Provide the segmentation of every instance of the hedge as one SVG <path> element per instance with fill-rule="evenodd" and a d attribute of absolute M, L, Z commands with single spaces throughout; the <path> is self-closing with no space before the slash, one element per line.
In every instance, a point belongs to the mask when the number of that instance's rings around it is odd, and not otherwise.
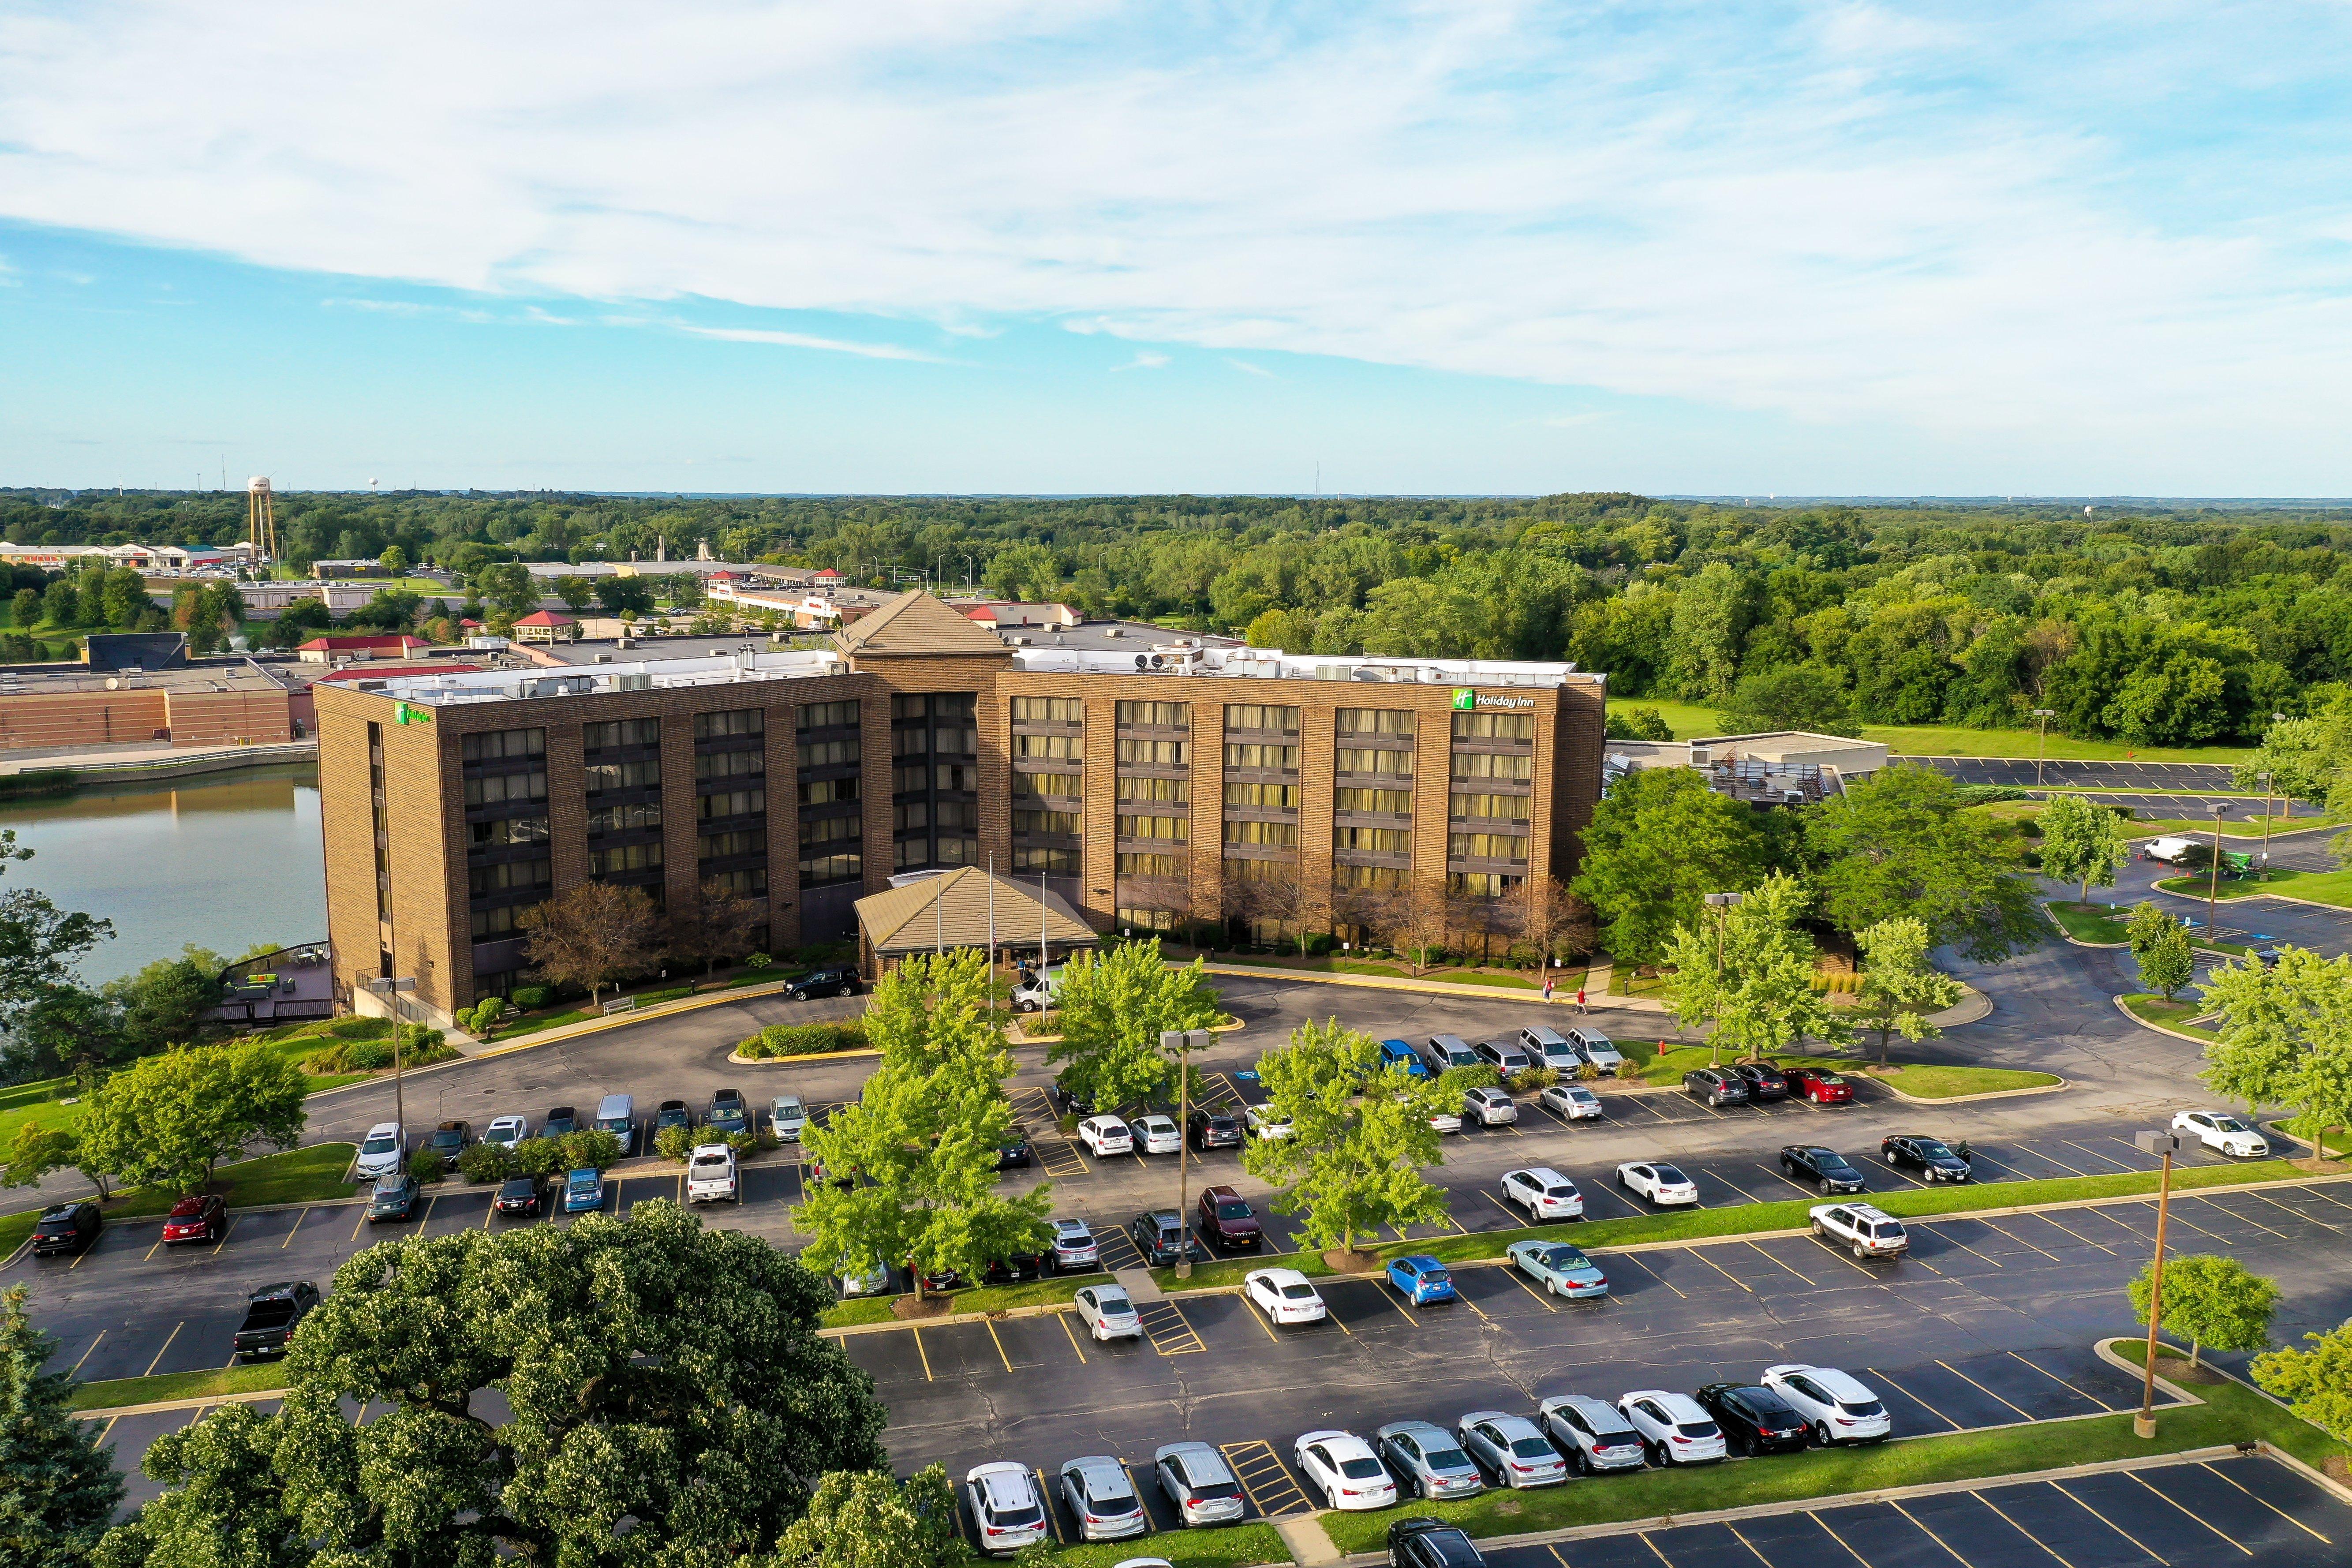
<path fill-rule="evenodd" d="M 868 1048 L 868 1039 L 862 1019 L 837 1023 L 813 1023 L 769 1026 L 739 1044 L 737 1054 L 746 1058 L 763 1059 Z"/>

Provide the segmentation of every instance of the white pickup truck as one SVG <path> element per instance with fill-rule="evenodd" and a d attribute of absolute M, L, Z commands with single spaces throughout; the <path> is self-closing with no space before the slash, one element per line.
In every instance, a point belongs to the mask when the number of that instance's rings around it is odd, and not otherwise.
<path fill-rule="evenodd" d="M 703 1203 L 722 1199 L 741 1202 L 736 1154 L 730 1146 L 722 1143 L 698 1145 L 690 1152 L 687 1169 L 686 1195 L 690 1203 Z"/>

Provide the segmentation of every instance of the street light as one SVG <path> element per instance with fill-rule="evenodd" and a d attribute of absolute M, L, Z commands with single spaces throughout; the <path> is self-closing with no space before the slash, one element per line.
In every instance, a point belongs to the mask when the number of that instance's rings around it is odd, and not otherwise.
<path fill-rule="evenodd" d="M 402 994 L 414 992 L 416 983 L 414 976 L 394 978 L 373 978 L 366 981 L 367 989 L 388 997 L 392 1011 L 394 1061 L 395 1122 L 399 1124 L 404 1143 L 407 1136 L 403 1080 L 402 1019 L 400 998 Z"/>
<path fill-rule="evenodd" d="M 2040 721 L 2040 737 L 2037 746 L 2036 786 L 2040 787 L 2042 783 L 2043 756 L 2046 750 L 2047 720 L 2055 715 L 2054 710 L 2046 709 L 2033 709 L 2031 713 Z"/>
<path fill-rule="evenodd" d="M 1179 1202 L 1177 1206 L 1179 1255 L 1175 1268 L 1178 1279 L 1190 1279 L 1192 1270 L 1190 1253 L 1192 1226 L 1186 1206 L 1188 1177 L 1189 1058 L 1193 1052 L 1207 1049 L 1214 1037 L 1206 1029 L 1184 1031 L 1162 1031 L 1160 1036 L 1160 1050 L 1176 1062 L 1180 1082 L 1179 1131 Z"/>
<path fill-rule="evenodd" d="M 2273 774 L 2266 770 L 2262 775 L 2265 787 L 2264 833 L 2262 865 L 2262 880 L 2267 882 L 2269 879 L 2269 845 L 2273 807 Z M 2281 712 L 2275 712 L 2271 716 L 2273 724 L 2284 722 L 2288 716 Z"/>
<path fill-rule="evenodd" d="M 2207 926 L 2207 941 L 2209 945 L 2219 946 L 2215 915 L 2218 900 L 2218 875 L 2222 853 L 2221 843 L 2221 821 L 2227 808 L 2224 803 L 2216 802 L 2213 808 L 2214 818 L 2212 860 L 2209 875 L 2209 911 Z"/>
<path fill-rule="evenodd" d="M 2148 1440 L 2157 1436 L 2154 1411 L 2155 1363 L 2161 1310 L 2161 1293 L 2168 1211 L 2168 1195 L 2174 1156 L 2181 1144 L 2179 1134 L 2167 1131 L 2145 1131 L 2135 1133 L 2134 1143 L 2143 1152 L 2162 1156 L 2159 1193 L 2159 1205 L 2152 1271 L 2142 1405 L 2135 1418 L 2135 1435 Z"/>
<path fill-rule="evenodd" d="M 1711 1066 L 1719 1066 L 1724 951 L 1724 941 L 1729 912 L 1742 902 L 1744 895 L 1738 891 L 1704 894 L 1704 904 L 1718 911 L 1717 921 L 1718 936 L 1716 971 L 1717 1026 L 1710 1035 Z"/>

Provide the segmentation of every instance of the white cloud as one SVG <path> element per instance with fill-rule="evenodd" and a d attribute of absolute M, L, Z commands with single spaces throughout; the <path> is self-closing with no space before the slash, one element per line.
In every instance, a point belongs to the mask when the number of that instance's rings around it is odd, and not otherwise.
<path fill-rule="evenodd" d="M 1263 378 L 1278 380 L 1283 379 L 1271 371 L 1255 363 L 1236 358 L 1227 357 L 1224 362 L 1232 367 L 1245 374 Z"/>
<path fill-rule="evenodd" d="M 1163 368 L 1171 363 L 1171 357 L 1166 353 L 1146 349 L 1139 349 L 1130 362 L 1111 367 L 1113 373 L 1139 369 L 1153 370 Z"/>
<path fill-rule="evenodd" d="M 687 325 L 678 329 L 692 336 L 730 342 L 768 344 L 843 353 L 877 359 L 945 363 L 955 363 L 940 356 L 892 344 L 845 341 L 789 331 L 757 329 L 723 329 Z"/>
<path fill-rule="evenodd" d="M 1023 317 L 1163 344 L 1328 355 L 1759 410 L 1802 422 L 1904 421 L 1961 451 L 2024 441 L 2172 453 L 2183 439 L 2269 448 L 2329 441 L 2347 393 L 2343 201 L 2326 159 L 2341 123 L 2267 125 L 2260 113 L 2330 115 L 2347 52 L 2344 15 L 2325 9 L 1874 5 L 1574 7 L 1449 0 L 1313 11 L 1123 6 L 1108 0 L 674 0 L 665 6 L 421 0 L 395 10 L 256 0 L 235 14 L 159 0 L 37 0 L 0 16 L 0 215 L 341 275 L 603 301 L 619 318 L 686 299 L 878 316 L 977 336 Z M 893 359 L 931 359 L 914 349 L 744 328 L 701 335 Z"/>

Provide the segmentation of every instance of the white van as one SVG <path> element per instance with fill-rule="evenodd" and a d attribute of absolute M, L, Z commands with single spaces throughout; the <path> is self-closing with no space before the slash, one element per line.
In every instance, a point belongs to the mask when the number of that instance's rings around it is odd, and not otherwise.
<path fill-rule="evenodd" d="M 2179 863 L 2189 850 L 2198 846 L 2198 841 L 2183 837 L 2165 837 L 2151 840 L 2145 847 L 2144 853 L 2147 858 L 2170 863 Z"/>
<path fill-rule="evenodd" d="M 634 1153 L 635 1123 L 633 1098 L 626 1093 L 604 1096 L 600 1102 L 594 1125 L 597 1129 L 613 1132 L 619 1139 L 621 1156 L 627 1157 Z"/>
<path fill-rule="evenodd" d="M 1051 1008 L 1056 1005 L 1063 980 L 1063 970 L 1057 967 L 1045 971 L 1042 975 L 1015 984 L 1010 997 L 1015 1012 L 1035 1012 Z"/>

